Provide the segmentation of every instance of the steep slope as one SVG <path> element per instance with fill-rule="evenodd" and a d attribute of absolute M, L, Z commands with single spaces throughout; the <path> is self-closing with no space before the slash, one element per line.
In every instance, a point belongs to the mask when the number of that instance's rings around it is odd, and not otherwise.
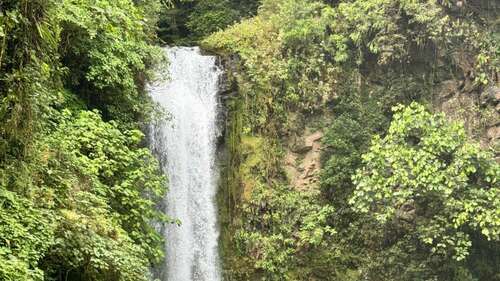
<path fill-rule="evenodd" d="M 409 221 L 383 225 L 353 207 L 357 202 L 353 194 L 361 186 L 351 178 L 370 162 L 361 156 L 368 152 L 374 135 L 386 136 L 397 104 L 408 104 L 417 101 L 433 112 L 445 111 L 448 120 L 464 122 L 468 143 L 480 142 L 489 160 L 498 155 L 498 73 L 499 69 L 498 6 L 494 1 L 407 1 L 403 0 L 331 1 L 279 0 L 262 2 L 258 15 L 210 36 L 203 43 L 204 47 L 225 56 L 232 81 L 232 93 L 227 102 L 229 113 L 226 137 L 228 151 L 225 180 L 221 190 L 222 214 L 224 228 L 223 239 L 226 274 L 230 280 L 360 280 L 472 280 L 499 280 L 500 275 L 494 264 L 498 262 L 498 237 L 486 235 L 469 226 L 451 228 L 449 239 L 472 244 L 465 249 L 465 258 L 453 258 L 458 247 L 448 245 L 439 253 L 429 244 L 412 234 L 420 223 L 429 229 L 436 227 L 411 201 L 404 202 L 409 210 L 417 208 L 418 217 Z M 489 178 L 466 172 L 469 184 L 483 190 L 493 190 L 490 199 L 478 199 L 472 203 L 490 210 L 480 215 L 496 222 L 500 208 L 498 201 L 498 164 L 488 162 Z M 430 206 L 429 212 L 437 211 L 445 201 Z M 498 223 L 492 223 L 488 231 L 498 232 Z M 429 195 L 425 199 L 430 205 L 436 199 Z M 381 202 L 384 208 L 397 207 Z M 466 224 L 476 220 L 468 216 Z M 446 159 L 444 166 L 453 164 Z"/>

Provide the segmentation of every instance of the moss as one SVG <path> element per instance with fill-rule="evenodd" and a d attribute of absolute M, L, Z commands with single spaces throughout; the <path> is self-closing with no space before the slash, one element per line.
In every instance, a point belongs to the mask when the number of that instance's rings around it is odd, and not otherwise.
<path fill-rule="evenodd" d="M 220 163 L 221 171 L 219 191 L 217 197 L 217 201 L 219 208 L 219 217 L 221 237 L 220 238 L 220 254 L 222 259 L 224 276 L 230 280 L 234 274 L 234 271 L 241 267 L 242 262 L 235 251 L 234 242 L 234 236 L 236 228 L 242 223 L 238 219 L 240 216 L 237 208 L 240 204 L 240 200 L 242 192 L 240 181 L 239 169 L 233 167 L 240 167 L 242 146 L 241 145 L 241 137 L 242 119 L 241 102 L 237 100 L 231 100 L 227 105 L 229 113 L 225 139 L 226 146 L 224 156 Z"/>
<path fill-rule="evenodd" d="M 280 147 L 273 139 L 257 134 L 251 135 L 247 134 L 246 126 L 243 116 L 247 113 L 246 100 L 239 95 L 229 100 L 227 104 L 229 115 L 226 130 L 224 156 L 220 164 L 221 170 L 220 185 L 217 199 L 219 208 L 219 219 L 221 228 L 220 249 L 223 264 L 225 279 L 230 280 L 254 280 L 256 273 L 251 260 L 238 251 L 235 239 L 236 232 L 243 225 L 241 207 L 249 200 L 253 190 L 258 185 L 268 185 L 272 179 L 276 180 L 280 178 L 279 167 L 278 163 L 281 158 Z"/>
<path fill-rule="evenodd" d="M 229 74 L 238 86 L 238 94 L 229 104 L 229 121 L 226 140 L 228 154 L 225 163 L 224 182 L 221 186 L 220 203 L 222 213 L 222 251 L 228 280 L 253 280 L 259 278 L 255 258 L 244 255 L 238 247 L 235 234 L 250 224 L 242 211 L 244 203 L 253 203 L 250 195 L 261 187 L 272 193 L 278 184 L 286 184 L 292 177 L 283 158 L 283 148 L 294 144 L 293 138 L 303 137 L 305 129 L 334 132 L 323 138 L 323 169 L 334 181 L 323 183 L 330 190 L 338 191 L 332 204 L 340 206 L 337 220 L 331 224 L 338 226 L 350 225 L 354 219 L 345 212 L 350 189 L 340 185 L 344 181 L 350 184 L 350 178 L 373 134 L 385 135 L 388 120 L 392 117 L 391 106 L 418 101 L 428 104 L 437 98 L 444 82 L 451 80 L 464 80 L 467 87 L 457 89 L 457 93 L 471 96 L 480 93 L 483 87 L 475 82 L 477 73 L 495 72 L 497 68 L 466 62 L 485 57 L 497 61 L 491 40 L 482 35 L 489 32 L 478 32 L 477 16 L 468 17 L 465 24 L 444 6 L 436 3 L 427 6 L 408 1 L 354 1 L 347 3 L 294 0 L 266 1 L 262 2 L 258 15 L 210 36 L 200 43 L 206 48 L 225 57 L 235 58 Z M 314 273 L 321 281 L 337 276 L 339 280 L 357 280 L 360 274 L 359 265 L 365 256 L 358 253 L 363 245 L 357 237 L 360 228 L 354 232 L 344 231 L 342 257 L 332 269 Z M 310 260 L 304 256 L 299 264 L 278 280 L 303 280 L 307 272 L 328 266 L 312 266 L 320 255 L 323 263 L 336 259 L 335 250 L 331 248 L 322 253 L 310 253 Z M 471 58 L 464 58 L 454 54 L 459 48 Z M 299 165 L 305 159 L 299 154 L 292 161 Z M 322 199 L 333 199 L 324 191 Z M 259 219 L 263 212 L 257 209 L 255 216 Z M 497 81 L 496 74 L 487 79 Z M 450 32 L 451 26 L 461 32 Z M 436 36 L 434 30 L 444 30 Z M 458 117 L 465 116 L 456 110 Z M 267 201 L 261 205 L 267 208 Z"/>
<path fill-rule="evenodd" d="M 259 180 L 259 173 L 261 173 L 261 166 L 264 160 L 264 155 L 263 146 L 264 140 L 262 137 L 244 136 L 241 143 L 242 149 L 242 156 L 244 159 L 241 164 L 239 168 L 240 178 L 243 191 L 242 195 L 242 199 L 245 201 L 249 199 L 253 189 Z"/>

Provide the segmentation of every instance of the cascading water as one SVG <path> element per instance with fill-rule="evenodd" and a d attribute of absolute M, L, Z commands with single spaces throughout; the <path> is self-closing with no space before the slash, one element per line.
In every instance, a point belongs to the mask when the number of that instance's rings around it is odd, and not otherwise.
<path fill-rule="evenodd" d="M 162 166 L 169 178 L 169 192 L 164 201 L 166 212 L 169 216 L 181 220 L 181 226 L 169 225 L 162 231 L 166 240 L 166 264 L 157 275 L 163 281 L 221 281 L 218 253 L 218 239 L 217 212 L 215 198 L 217 187 L 218 174 L 216 166 L 217 103 L 218 81 L 222 71 L 216 66 L 216 57 L 202 55 L 199 48 L 175 47 L 165 49 L 170 62 L 169 71 L 170 80 L 150 86 L 150 93 L 153 99 L 165 109 L 169 118 L 151 126 L 150 141 L 153 150 L 159 158 Z"/>

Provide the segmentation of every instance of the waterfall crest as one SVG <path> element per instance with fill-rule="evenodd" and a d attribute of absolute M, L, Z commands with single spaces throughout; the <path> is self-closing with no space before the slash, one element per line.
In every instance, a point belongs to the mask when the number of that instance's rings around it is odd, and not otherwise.
<path fill-rule="evenodd" d="M 149 92 L 153 99 L 165 109 L 169 117 L 165 120 L 151 125 L 150 141 L 151 147 L 160 160 L 162 168 L 169 178 L 169 192 L 164 200 L 165 210 L 168 215 L 181 221 L 181 226 L 170 225 L 161 230 L 166 240 L 166 263 L 159 274 L 161 281 L 217 281 L 221 279 L 218 251 L 218 240 L 217 211 L 215 199 L 217 189 L 218 173 L 216 165 L 217 101 L 218 81 L 222 72 L 216 65 L 216 57 L 202 55 L 199 48 L 175 47 L 165 49 L 170 62 L 169 71 L 170 80 L 151 86 Z"/>

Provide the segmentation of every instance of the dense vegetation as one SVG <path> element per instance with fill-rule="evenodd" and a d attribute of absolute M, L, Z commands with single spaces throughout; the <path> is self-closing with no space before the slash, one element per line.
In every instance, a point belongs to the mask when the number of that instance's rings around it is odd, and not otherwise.
<path fill-rule="evenodd" d="M 229 163 L 222 192 L 231 194 L 220 201 L 227 207 L 223 215 L 223 250 L 226 274 L 232 280 L 500 280 L 500 243 L 498 234 L 500 213 L 499 165 L 496 161 L 498 141 L 485 136 L 489 128 L 496 128 L 498 121 L 498 100 L 485 103 L 489 92 L 497 93 L 499 64 L 498 7 L 494 1 L 457 1 L 355 0 L 343 1 L 263 0 L 256 16 L 207 37 L 201 44 L 229 58 L 238 95 L 227 103 L 231 112 L 228 129 Z M 298 172 L 313 154 L 296 148 L 297 140 L 307 138 L 309 131 L 323 131 L 320 169 L 317 184 L 308 185 L 295 181 L 289 170 L 289 165 L 296 165 Z M 469 102 L 456 102 L 457 97 L 466 97 Z M 295 164 L 290 159 L 290 154 L 298 158 Z M 447 117 L 435 112 L 444 110 Z"/>
<path fill-rule="evenodd" d="M 500 50 L 499 4 L 493 0 L 173 0 L 0 0 L 0 280 L 149 280 L 149 268 L 163 259 L 162 239 L 151 226 L 151 221 L 170 221 L 155 209 L 156 202 L 165 194 L 165 179 L 145 143 L 141 129 L 157 112 L 143 89 L 155 69 L 166 63 L 158 44 L 199 45 L 224 57 L 233 94 L 225 100 L 228 111 L 225 145 L 229 152 L 222 173 L 219 201 L 223 266 L 226 280 L 324 280 L 465 281 L 500 280 L 500 167 L 498 163 L 498 138 L 490 135 L 498 131 Z M 310 132 L 321 132 L 318 160 L 303 143 Z M 295 173 L 302 173 L 301 162 L 312 161 L 314 173 L 307 175 L 312 184 L 294 181 Z"/>
<path fill-rule="evenodd" d="M 173 7 L 163 10 L 161 14 L 158 33 L 161 39 L 168 44 L 179 45 L 191 45 L 196 44 L 199 40 L 212 33 L 220 30 L 240 20 L 241 18 L 248 17 L 256 13 L 259 0 L 172 0 Z"/>
<path fill-rule="evenodd" d="M 162 239 L 150 225 L 152 220 L 165 221 L 166 217 L 154 210 L 155 203 L 165 192 L 165 180 L 149 150 L 143 148 L 143 136 L 139 125 L 153 113 L 153 108 L 144 92 L 143 85 L 152 76 L 149 69 L 163 60 L 161 50 L 155 46 L 156 15 L 162 4 L 154 0 L 139 1 L 123 0 L 115 1 L 99 0 L 1 0 L 0 8 L 0 279 L 16 281 L 31 280 L 148 280 L 150 265 L 162 260 Z"/>

